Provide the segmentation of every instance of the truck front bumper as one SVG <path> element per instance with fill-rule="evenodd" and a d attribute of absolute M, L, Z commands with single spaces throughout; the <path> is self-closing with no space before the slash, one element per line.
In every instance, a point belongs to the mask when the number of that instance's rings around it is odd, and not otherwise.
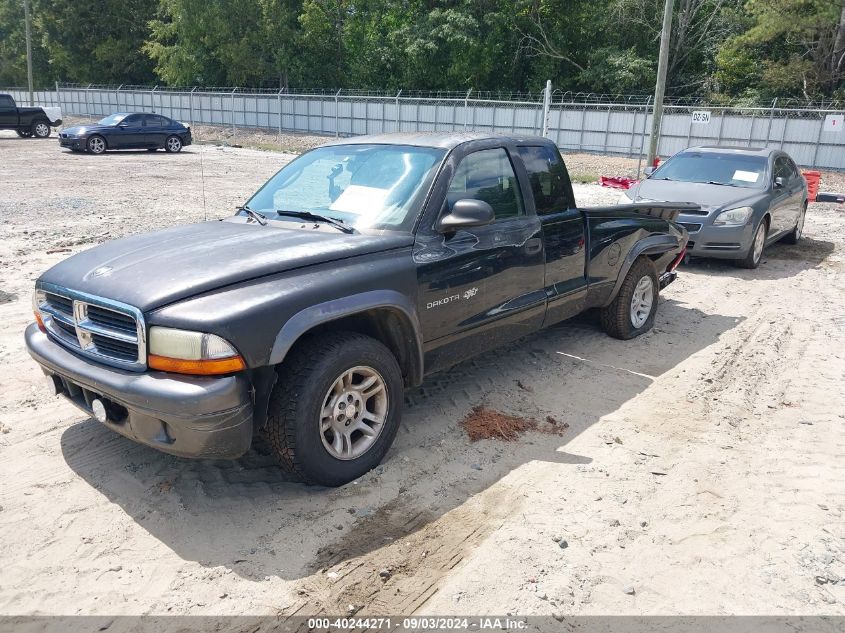
<path fill-rule="evenodd" d="M 182 457 L 230 459 L 244 454 L 251 445 L 253 429 L 253 409 L 249 380 L 242 374 L 220 377 L 179 376 L 162 372 L 132 372 L 103 366 L 81 358 L 53 341 L 33 323 L 26 329 L 25 338 L 28 351 L 47 376 L 56 393 L 63 395 L 89 415 L 98 419 L 109 428 L 139 443 Z"/>

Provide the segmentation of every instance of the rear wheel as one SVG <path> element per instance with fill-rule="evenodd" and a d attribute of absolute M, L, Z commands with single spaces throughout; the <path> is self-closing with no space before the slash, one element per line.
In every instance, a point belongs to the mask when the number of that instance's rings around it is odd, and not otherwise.
<path fill-rule="evenodd" d="M 315 334 L 297 345 L 279 369 L 279 377 L 272 391 L 264 435 L 284 468 L 306 482 L 328 486 L 339 486 L 365 474 L 380 462 L 391 445 L 400 424 L 403 395 L 402 375 L 395 357 L 382 343 L 370 337 L 349 332 Z"/>
<path fill-rule="evenodd" d="M 101 154 L 105 152 L 106 148 L 106 144 L 104 139 L 101 136 L 95 135 L 89 138 L 86 145 L 88 151 L 93 154 Z"/>
<path fill-rule="evenodd" d="M 653 262 L 646 257 L 639 257 L 629 270 L 616 297 L 607 307 L 601 309 L 600 318 L 603 329 L 611 336 L 624 340 L 633 338 L 647 332 L 653 325 L 657 310 L 659 289 L 656 271 Z"/>
<path fill-rule="evenodd" d="M 753 238 L 747 254 L 744 259 L 736 260 L 737 266 L 749 269 L 756 269 L 761 262 L 768 231 L 768 221 L 764 218 L 758 226 Z"/>
<path fill-rule="evenodd" d="M 172 135 L 166 139 L 165 148 L 168 153 L 177 153 L 181 151 L 182 147 L 182 142 L 180 138 L 176 135 Z"/>
<path fill-rule="evenodd" d="M 784 242 L 788 244 L 797 244 L 800 240 L 802 236 L 804 227 L 807 209 L 807 205 L 806 202 L 803 206 L 795 227 L 794 227 L 793 231 L 786 235 L 783 239 Z"/>
<path fill-rule="evenodd" d="M 34 124 L 32 128 L 32 132 L 36 138 L 48 138 L 51 132 L 50 125 L 45 121 L 39 121 Z"/>

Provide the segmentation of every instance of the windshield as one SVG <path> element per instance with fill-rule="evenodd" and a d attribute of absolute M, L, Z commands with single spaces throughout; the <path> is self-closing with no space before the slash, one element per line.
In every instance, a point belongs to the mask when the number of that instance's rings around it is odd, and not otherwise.
<path fill-rule="evenodd" d="M 97 123 L 100 125 L 116 125 L 125 118 L 126 118 L 127 114 L 113 114 L 104 118 Z"/>
<path fill-rule="evenodd" d="M 760 188 L 765 181 L 767 162 L 765 157 L 734 154 L 722 154 L 706 152 L 684 152 L 674 156 L 655 171 L 649 179 L 656 180 L 665 180 L 685 182 L 707 183 L 749 188 Z"/>
<path fill-rule="evenodd" d="M 308 212 L 333 218 L 357 229 L 365 228 L 410 231 L 416 219 L 415 203 L 427 190 L 434 176 L 435 168 L 446 152 L 437 149 L 398 145 L 372 145 L 363 144 L 329 146 L 310 151 L 287 165 L 269 180 L 246 204 L 249 208 L 275 219 L 277 211 Z"/>

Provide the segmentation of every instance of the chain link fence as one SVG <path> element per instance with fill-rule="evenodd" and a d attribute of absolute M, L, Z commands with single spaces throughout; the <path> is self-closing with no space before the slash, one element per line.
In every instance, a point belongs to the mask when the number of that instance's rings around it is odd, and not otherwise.
<path fill-rule="evenodd" d="M 55 90 L 34 92 L 35 103 L 60 106 L 66 115 L 100 117 L 119 111 L 154 111 L 186 123 L 335 136 L 348 136 L 391 132 L 474 131 L 520 135 L 547 135 L 563 150 L 637 157 L 645 155 L 651 126 L 651 98 L 555 92 L 512 95 L 484 93 L 395 93 L 348 91 L 298 93 L 206 87 L 175 88 L 57 84 Z M 666 157 L 694 144 L 748 147 L 775 147 L 788 152 L 801 166 L 845 170 L 845 134 L 842 117 L 845 105 L 836 103 L 812 104 L 818 107 L 800 107 L 792 103 L 773 103 L 766 107 L 709 106 L 694 100 L 670 100 L 664 109 L 658 153 Z M 7 90 L 21 103 L 28 102 L 28 93 L 21 88 Z"/>

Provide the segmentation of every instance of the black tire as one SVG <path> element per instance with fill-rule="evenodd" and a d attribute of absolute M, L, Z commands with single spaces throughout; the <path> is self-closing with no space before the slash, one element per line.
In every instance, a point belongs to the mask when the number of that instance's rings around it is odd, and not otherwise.
<path fill-rule="evenodd" d="M 102 136 L 98 135 L 93 135 L 89 137 L 86 143 L 86 148 L 89 153 L 96 154 L 103 154 L 106 150 L 106 144 L 105 140 Z"/>
<path fill-rule="evenodd" d="M 183 145 L 181 138 L 177 135 L 171 135 L 166 139 L 165 144 L 165 148 L 166 152 L 171 153 L 176 153 L 181 152 Z"/>
<path fill-rule="evenodd" d="M 16 130 L 16 133 L 19 137 L 24 138 L 29 138 L 33 135 L 32 134 L 31 130 Z"/>
<path fill-rule="evenodd" d="M 33 136 L 37 138 L 43 139 L 49 137 L 51 132 L 51 128 L 49 122 L 45 120 L 40 120 L 33 123 L 31 130 Z"/>
<path fill-rule="evenodd" d="M 802 236 L 807 209 L 807 203 L 805 202 L 802 207 L 801 214 L 795 226 L 791 232 L 784 237 L 782 241 L 787 244 L 791 244 L 793 245 L 798 244 Z"/>
<path fill-rule="evenodd" d="M 263 433 L 283 468 L 305 482 L 327 486 L 338 486 L 356 479 L 378 465 L 392 444 L 401 421 L 403 401 L 403 383 L 401 371 L 393 354 L 380 342 L 370 337 L 350 332 L 328 332 L 311 336 L 297 344 L 278 370 L 279 376 L 270 397 L 267 423 Z M 324 438 L 336 432 L 331 428 L 321 430 L 325 405 L 336 409 L 343 397 L 329 393 L 333 386 L 349 370 L 361 367 L 374 370 L 381 379 L 386 397 L 384 420 L 371 445 L 359 457 L 343 459 L 334 456 L 324 444 Z M 330 424 L 335 425 L 332 414 Z M 356 441 L 363 439 L 363 433 Z"/>
<path fill-rule="evenodd" d="M 640 257 L 633 263 L 626 276 L 619 291 L 613 301 L 607 306 L 600 309 L 600 322 L 606 333 L 615 338 L 625 340 L 634 338 L 648 331 L 653 325 L 657 310 L 659 291 L 657 274 L 653 263 L 648 257 Z M 651 281 L 651 303 L 646 319 L 641 323 L 635 323 L 632 304 L 635 292 L 645 278 Z"/>
<path fill-rule="evenodd" d="M 748 269 L 756 269 L 762 260 L 762 257 L 765 250 L 765 244 L 768 233 L 768 221 L 765 217 L 759 224 L 755 231 L 747 253 L 745 257 L 734 261 L 738 267 Z M 754 249 L 758 239 L 762 239 L 762 248 L 757 251 Z M 762 238 L 759 237 L 762 231 Z"/>

